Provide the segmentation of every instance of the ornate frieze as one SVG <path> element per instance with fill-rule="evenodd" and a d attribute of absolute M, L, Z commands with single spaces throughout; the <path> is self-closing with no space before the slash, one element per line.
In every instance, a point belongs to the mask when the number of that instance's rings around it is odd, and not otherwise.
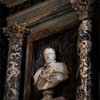
<path fill-rule="evenodd" d="M 23 38 L 25 33 L 28 33 L 28 30 L 26 28 L 26 23 L 22 24 L 18 25 L 20 24 L 14 24 L 14 25 L 7 28 L 6 30 L 7 36 L 8 34 L 9 43 L 8 58 L 7 70 L 6 75 L 5 91 L 4 100 L 18 100 L 19 96 L 19 88 L 20 80 L 21 70 L 21 66 L 22 50 L 22 46 Z"/>

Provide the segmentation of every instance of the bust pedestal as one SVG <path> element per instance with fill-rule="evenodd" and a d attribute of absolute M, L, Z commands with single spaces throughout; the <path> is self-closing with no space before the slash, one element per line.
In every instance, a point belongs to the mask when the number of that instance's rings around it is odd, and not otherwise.
<path fill-rule="evenodd" d="M 63 97 L 52 98 L 53 92 L 53 90 L 44 90 L 43 93 L 43 98 L 40 100 L 65 100 L 65 98 Z"/>
<path fill-rule="evenodd" d="M 44 90 L 43 92 L 43 96 L 42 100 L 52 100 L 53 98 L 52 97 L 53 91 L 51 90 Z"/>

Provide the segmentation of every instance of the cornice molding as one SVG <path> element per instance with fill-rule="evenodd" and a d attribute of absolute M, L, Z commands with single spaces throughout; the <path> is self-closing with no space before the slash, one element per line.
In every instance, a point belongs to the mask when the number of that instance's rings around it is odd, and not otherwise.
<path fill-rule="evenodd" d="M 73 11 L 74 13 L 74 10 L 73 10 L 69 1 L 70 0 L 65 1 L 67 0 L 59 0 L 59 3 L 58 0 L 48 0 L 48 1 L 38 4 L 27 9 L 15 14 L 11 16 L 7 17 L 7 22 L 8 26 L 13 25 L 13 23 L 26 23 L 31 24 L 35 22 L 44 18 L 44 17 L 47 18 L 45 17 L 52 15 L 50 16 L 55 15 L 56 17 L 56 14 L 62 13 L 66 11 L 66 13 L 72 12 Z"/>
<path fill-rule="evenodd" d="M 6 4 L 7 7 L 12 7 L 22 3 L 28 0 L 0 0 L 2 3 Z"/>
<path fill-rule="evenodd" d="M 70 2 L 65 0 L 59 0 L 59 3 L 58 0 L 49 0 L 45 2 L 44 2 L 32 7 L 27 9 L 28 10 L 21 11 L 21 12 L 16 14 L 12 16 L 10 16 L 7 18 L 8 26 L 9 28 L 9 26 L 13 26 L 15 22 L 16 23 L 19 24 L 19 25 L 23 23 L 26 23 L 26 28 L 30 29 L 31 30 L 31 34 L 35 35 L 33 36 L 37 41 L 37 34 L 38 34 L 42 31 L 44 31 L 44 36 L 45 36 L 47 32 L 51 34 L 52 32 L 54 33 L 55 31 L 55 33 L 59 31 L 59 30 L 63 30 L 64 28 L 69 29 L 71 29 L 75 27 L 79 24 L 79 22 L 76 11 L 72 8 L 72 6 Z"/>

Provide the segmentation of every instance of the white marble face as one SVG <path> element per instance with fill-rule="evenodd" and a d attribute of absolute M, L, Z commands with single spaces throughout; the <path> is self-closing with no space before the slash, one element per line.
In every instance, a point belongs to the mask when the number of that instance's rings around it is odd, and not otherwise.
<path fill-rule="evenodd" d="M 56 58 L 55 50 L 52 48 L 46 48 L 44 51 L 44 58 L 46 63 L 49 64 L 54 62 Z"/>

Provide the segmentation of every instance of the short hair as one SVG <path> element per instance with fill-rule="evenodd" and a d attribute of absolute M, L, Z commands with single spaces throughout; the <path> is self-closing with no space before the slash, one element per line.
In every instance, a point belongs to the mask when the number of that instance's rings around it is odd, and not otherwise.
<path fill-rule="evenodd" d="M 52 51 L 55 55 L 55 50 L 52 48 L 45 48 L 44 51 L 44 53 L 50 51 Z"/>

